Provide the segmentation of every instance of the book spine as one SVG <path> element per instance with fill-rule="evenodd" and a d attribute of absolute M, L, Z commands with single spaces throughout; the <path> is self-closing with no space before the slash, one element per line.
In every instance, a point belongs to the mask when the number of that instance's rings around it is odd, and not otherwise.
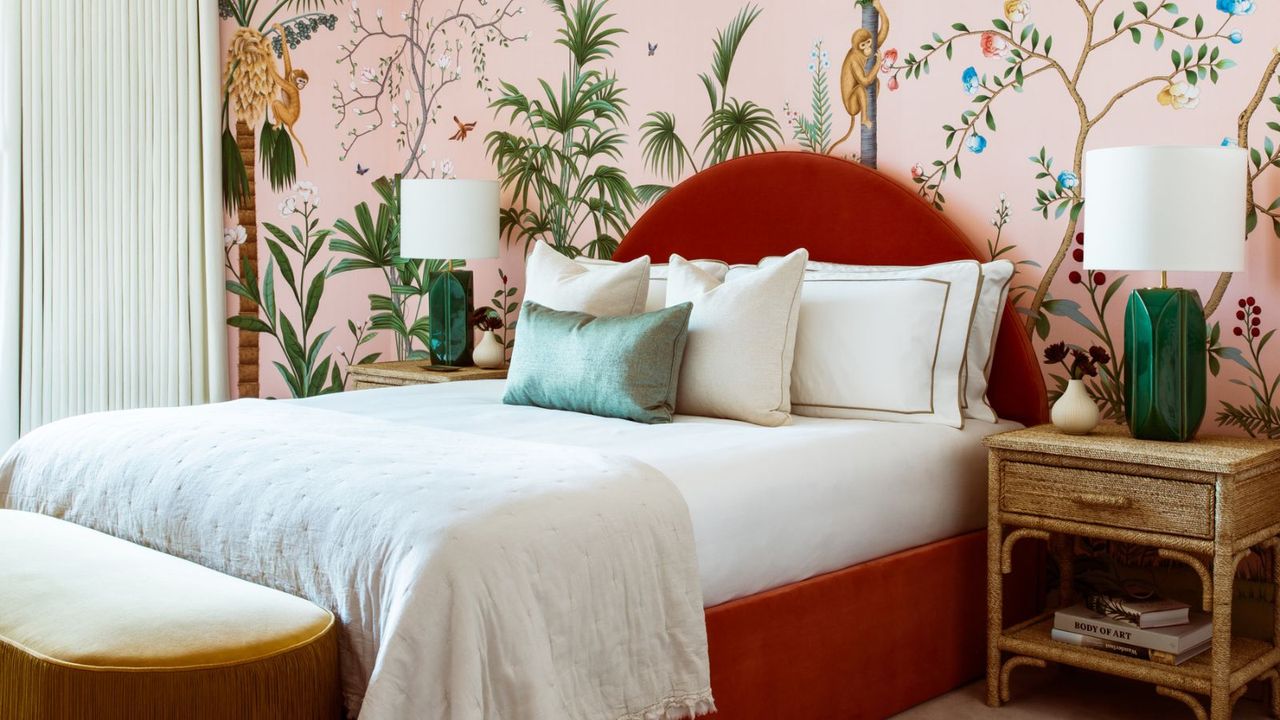
<path fill-rule="evenodd" d="M 1078 646 L 1101 650 L 1142 660 L 1154 660 L 1160 653 L 1137 647 L 1114 642 L 1091 636 L 1054 629 L 1051 633 L 1051 638 L 1056 641 Z"/>
<path fill-rule="evenodd" d="M 1084 619 L 1056 613 L 1054 625 L 1056 629 L 1093 637 L 1112 642 L 1138 646 L 1144 648 L 1175 654 L 1178 652 L 1176 637 L 1155 633 L 1132 626 L 1118 626 L 1105 621 Z"/>

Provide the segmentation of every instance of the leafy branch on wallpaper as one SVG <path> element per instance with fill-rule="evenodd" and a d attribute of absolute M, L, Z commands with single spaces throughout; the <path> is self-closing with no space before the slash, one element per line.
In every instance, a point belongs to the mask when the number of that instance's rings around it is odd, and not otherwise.
<path fill-rule="evenodd" d="M 646 166 L 671 181 L 678 180 L 683 174 L 687 163 L 696 172 L 718 163 L 747 154 L 775 149 L 782 138 L 781 128 L 771 111 L 750 100 L 740 100 L 729 95 L 729 85 L 733 63 L 744 37 L 761 12 L 757 6 L 747 6 L 742 9 L 726 28 L 719 30 L 714 42 L 711 72 L 698 74 L 709 99 L 710 110 L 703 122 L 701 132 L 692 149 L 679 134 L 675 114 L 664 111 L 651 112 L 641 127 L 641 146 Z M 670 185 L 651 184 L 638 187 L 637 191 L 644 202 L 652 202 L 670 190 Z M 695 158 L 694 151 L 701 151 L 701 161 Z M 821 113 L 820 108 L 815 108 L 815 116 Z"/>
<path fill-rule="evenodd" d="M 616 76 L 599 66 L 611 58 L 622 30 L 610 24 L 615 15 L 604 12 L 606 0 L 582 0 L 569 6 L 562 2 L 551 2 L 563 21 L 556 43 L 567 50 L 568 67 L 556 87 L 544 80 L 539 81 L 541 94 L 527 94 L 511 83 L 501 82 L 501 95 L 491 104 L 498 116 L 506 112 L 515 130 L 496 130 L 486 134 L 486 151 L 497 169 L 503 188 L 511 193 L 514 204 L 501 210 L 500 230 L 508 242 L 522 242 L 525 250 L 539 238 L 564 255 L 610 258 L 626 230 L 639 197 L 622 169 L 609 163 L 619 161 L 626 142 L 624 100 Z M 585 232 L 591 238 L 580 246 L 574 240 Z"/>
<path fill-rule="evenodd" d="M 1067 217 L 1059 245 L 1025 311 L 1028 330 L 1043 331 L 1050 287 L 1072 247 L 1084 198 L 1079 193 L 1084 151 L 1090 133 L 1122 99 L 1147 86 L 1157 86 L 1155 101 L 1174 110 L 1194 109 L 1199 102 L 1201 81 L 1217 82 L 1221 71 L 1234 67 L 1234 61 L 1222 56 L 1222 44 L 1239 42 L 1243 35 L 1238 31 L 1224 32 L 1234 17 L 1253 12 L 1253 3 L 1217 0 L 1226 17 L 1217 28 L 1206 32 L 1209 24 L 1202 16 L 1183 15 L 1172 1 L 1154 5 L 1139 1 L 1110 20 L 1110 32 L 1106 32 L 1100 4 L 1076 0 L 1087 29 L 1073 64 L 1054 55 L 1054 35 L 1043 32 L 1030 21 L 1031 6 L 1027 0 L 1006 0 L 1003 4 L 1004 16 L 991 20 L 990 29 L 970 29 L 964 22 L 953 23 L 947 36 L 937 33 L 919 48 L 922 54 L 911 53 L 899 62 L 895 51 L 888 51 L 881 72 L 910 79 L 930 71 L 930 63 L 940 52 L 951 60 L 956 40 L 977 37 L 984 57 L 1002 63 L 1004 68 L 989 74 L 968 66 L 961 75 L 961 82 L 973 105 L 961 113 L 956 123 L 943 126 L 949 155 L 933 162 L 930 169 L 914 178 L 921 195 L 941 208 L 946 201 L 940 189 L 949 178 L 962 178 L 961 153 L 982 154 L 989 142 L 984 132 L 996 132 L 997 124 L 994 107 L 1011 90 L 1018 92 L 1035 76 L 1055 77 L 1073 102 L 1077 112 L 1078 127 L 1069 166 L 1056 171 L 1043 151 L 1033 158 L 1041 186 L 1037 191 L 1037 207 L 1046 217 L 1051 208 L 1056 218 Z M 1171 36 L 1190 42 L 1184 48 L 1170 51 L 1170 71 L 1131 81 L 1094 106 L 1084 97 L 1081 79 L 1097 51 L 1122 38 L 1141 45 L 1147 36 L 1158 51 Z M 1217 304 L 1211 299 L 1208 310 Z"/>
<path fill-rule="evenodd" d="M 244 331 L 268 335 L 274 339 L 286 358 L 286 364 L 275 362 L 275 366 L 294 397 L 305 397 L 342 391 L 346 378 L 330 354 L 321 358 L 322 349 L 333 328 L 314 334 L 314 323 L 330 272 L 328 264 L 318 269 L 313 266 L 332 230 L 318 228 L 319 197 L 312 183 L 302 182 L 296 186 L 297 194 L 284 198 L 279 209 L 284 217 L 298 217 L 301 222 L 287 231 L 271 223 L 263 223 L 270 236 L 264 239 L 271 255 L 260 279 L 252 264 L 241 256 L 239 269 L 231 256 L 245 243 L 243 227 L 230 230 L 225 238 L 225 268 L 232 279 L 226 282 L 227 291 L 256 303 L 261 312 L 254 315 L 234 315 L 227 320 L 229 324 Z M 276 283 L 277 269 L 284 284 L 285 295 L 292 307 L 291 313 L 279 303 Z"/>
<path fill-rule="evenodd" d="M 347 65 L 352 79 L 346 90 L 334 81 L 332 107 L 338 115 L 335 127 L 348 126 L 346 137 L 340 144 L 340 159 L 346 160 L 364 138 L 388 125 L 395 131 L 396 145 L 405 157 L 398 174 L 405 177 L 435 176 L 434 168 L 424 167 L 426 127 L 437 122 L 444 90 L 462 80 L 466 71 L 473 74 L 475 87 L 489 94 L 493 88 L 487 74 L 487 47 L 495 43 L 502 47 L 528 36 L 514 36 L 504 26 L 524 10 L 511 0 L 491 8 L 486 0 L 462 0 L 438 17 L 427 17 L 424 2 L 416 0 L 400 15 L 400 23 L 392 28 L 380 9 L 371 18 L 353 2 L 349 17 L 353 38 L 341 44 L 338 62 Z M 470 69 L 463 71 L 463 53 L 469 53 Z"/>

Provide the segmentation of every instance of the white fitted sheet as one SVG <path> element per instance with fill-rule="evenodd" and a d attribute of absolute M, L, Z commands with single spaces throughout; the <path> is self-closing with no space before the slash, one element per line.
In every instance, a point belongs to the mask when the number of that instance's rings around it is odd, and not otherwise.
<path fill-rule="evenodd" d="M 394 421 L 402 430 L 405 444 L 421 443 L 425 458 L 431 457 L 431 437 L 417 430 L 433 428 L 593 448 L 629 455 L 665 473 L 683 494 L 690 510 L 706 607 L 983 527 L 986 519 L 986 452 L 980 440 L 988 434 L 1021 427 L 1012 421 L 990 423 L 967 418 L 963 431 L 941 425 L 795 417 L 793 425 L 770 429 L 730 420 L 680 416 L 670 425 L 648 425 L 575 413 L 501 404 L 504 381 L 473 381 L 350 392 L 299 401 L 316 407 Z"/>

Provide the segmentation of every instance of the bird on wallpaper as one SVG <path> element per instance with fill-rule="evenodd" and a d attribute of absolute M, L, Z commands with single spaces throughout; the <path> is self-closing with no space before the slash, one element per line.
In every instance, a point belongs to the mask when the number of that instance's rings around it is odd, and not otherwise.
<path fill-rule="evenodd" d="M 468 135 L 476 126 L 476 122 L 462 122 L 456 115 L 452 117 L 458 129 L 450 138 L 450 140 L 465 141 Z"/>
<path fill-rule="evenodd" d="M 648 56 L 654 56 L 658 47 L 657 43 L 647 43 L 648 51 Z"/>

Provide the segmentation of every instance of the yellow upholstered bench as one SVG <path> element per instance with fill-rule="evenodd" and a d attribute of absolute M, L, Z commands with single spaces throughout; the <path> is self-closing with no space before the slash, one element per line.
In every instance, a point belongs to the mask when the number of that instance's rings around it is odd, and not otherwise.
<path fill-rule="evenodd" d="M 302 599 L 236 579 L 186 561 L 48 516 L 0 509 L 0 718 L 7 720 L 178 718 L 185 720 L 259 718 L 277 720 L 342 717 L 334 615 Z"/>

